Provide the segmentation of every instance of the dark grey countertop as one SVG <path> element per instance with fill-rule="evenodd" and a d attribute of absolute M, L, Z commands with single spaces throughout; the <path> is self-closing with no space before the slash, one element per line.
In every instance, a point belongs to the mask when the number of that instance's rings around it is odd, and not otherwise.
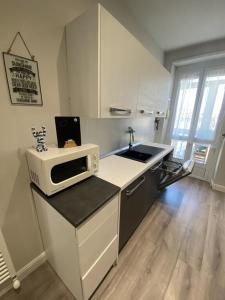
<path fill-rule="evenodd" d="M 115 195 L 120 191 L 120 188 L 98 177 L 92 176 L 70 187 L 51 196 L 46 195 L 37 187 L 31 182 L 31 187 L 40 194 L 42 198 L 46 201 L 53 207 L 68 221 L 75 227 L 77 227 L 89 217 Z"/>

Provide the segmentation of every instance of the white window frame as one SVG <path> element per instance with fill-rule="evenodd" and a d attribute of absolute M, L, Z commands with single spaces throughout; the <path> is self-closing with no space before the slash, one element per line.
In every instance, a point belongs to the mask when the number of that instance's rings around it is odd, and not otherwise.
<path fill-rule="evenodd" d="M 225 66 L 225 57 L 220 58 L 212 60 L 202 61 L 194 63 L 187 65 L 173 65 L 173 75 L 174 73 L 173 86 L 171 95 L 170 110 L 170 114 L 167 123 L 167 128 L 165 132 L 164 142 L 170 145 L 171 141 L 171 132 L 173 128 L 174 121 L 175 115 L 175 109 L 177 104 L 178 98 L 175 93 L 177 93 L 179 86 L 178 88 L 180 73 L 185 71 L 187 74 L 188 72 L 193 73 L 201 70 L 199 73 L 199 81 L 198 88 L 196 96 L 197 99 L 201 98 L 204 91 L 204 83 L 205 73 L 216 68 L 221 69 L 221 67 Z M 213 169 L 215 165 L 216 156 L 218 151 L 218 146 L 221 142 L 222 126 L 223 121 L 224 123 L 224 117 L 220 124 L 218 124 L 218 129 L 217 138 L 214 144 L 210 148 L 210 152 L 208 156 L 210 160 L 210 168 Z M 198 142 L 187 143 L 187 148 L 186 148 L 184 160 L 189 159 L 189 155 L 193 146 L 193 144 Z M 197 122 L 198 120 L 196 116 L 201 108 L 201 101 L 196 101 L 197 109 L 195 109 L 195 115 L 192 120 L 193 122 Z M 225 102 L 224 100 L 222 109 L 224 112 L 225 108 Z M 212 170 L 208 170 L 207 173 L 212 175 L 213 171 Z"/>

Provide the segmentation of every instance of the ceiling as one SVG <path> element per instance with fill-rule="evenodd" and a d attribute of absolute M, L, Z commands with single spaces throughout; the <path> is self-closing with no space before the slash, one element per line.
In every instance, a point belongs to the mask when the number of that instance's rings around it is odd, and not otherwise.
<path fill-rule="evenodd" d="M 225 37 L 225 0 L 155 0 L 122 0 L 125 1 L 128 8 L 137 20 L 137 21 L 148 34 L 151 35 L 160 48 L 165 51 L 207 41 Z"/>

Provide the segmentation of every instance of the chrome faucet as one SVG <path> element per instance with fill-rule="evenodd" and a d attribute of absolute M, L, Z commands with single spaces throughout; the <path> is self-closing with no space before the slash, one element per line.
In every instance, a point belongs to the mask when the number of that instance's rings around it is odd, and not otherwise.
<path fill-rule="evenodd" d="M 129 125 L 127 133 L 131 134 L 130 135 L 129 144 L 129 149 L 133 148 L 132 147 L 132 143 L 134 143 L 134 134 L 135 130 L 130 126 Z"/>

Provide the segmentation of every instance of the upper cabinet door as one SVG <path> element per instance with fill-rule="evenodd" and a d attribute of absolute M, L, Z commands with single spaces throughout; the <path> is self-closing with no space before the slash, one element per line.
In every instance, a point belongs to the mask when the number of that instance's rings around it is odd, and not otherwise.
<path fill-rule="evenodd" d="M 140 54 L 139 73 L 139 88 L 137 110 L 137 116 L 148 116 L 165 117 L 167 112 L 169 95 L 170 91 L 171 77 L 170 73 L 162 66 L 158 62 L 148 51 L 148 50 L 141 46 Z"/>
<path fill-rule="evenodd" d="M 138 81 L 139 87 L 138 94 L 137 113 L 137 117 L 144 116 L 154 116 L 156 107 L 155 104 L 157 92 L 156 87 L 156 78 L 155 74 L 157 71 L 158 65 L 154 58 L 151 55 L 142 45 L 140 45 L 139 52 L 139 60 Z"/>
<path fill-rule="evenodd" d="M 156 112 L 155 116 L 158 117 L 166 117 L 169 103 L 171 84 L 171 74 L 164 68 L 160 65 L 159 66 L 158 71 L 156 74 L 155 80 L 156 80 L 155 84 L 156 92 L 156 99 L 155 104 L 156 108 Z"/>
<path fill-rule="evenodd" d="M 138 41 L 113 17 L 101 6 L 100 21 L 100 91 L 101 113 L 101 117 L 131 117 L 135 115 L 138 95 Z"/>
<path fill-rule="evenodd" d="M 99 78 L 98 74 L 99 60 L 99 51 L 98 47 L 99 41 L 98 37 L 99 31 L 99 5 L 97 5 L 92 7 L 81 15 L 69 23 L 66 27 L 67 58 L 69 86 L 69 93 L 71 108 L 71 113 L 75 115 L 96 118 L 100 117 L 99 96 Z"/>

